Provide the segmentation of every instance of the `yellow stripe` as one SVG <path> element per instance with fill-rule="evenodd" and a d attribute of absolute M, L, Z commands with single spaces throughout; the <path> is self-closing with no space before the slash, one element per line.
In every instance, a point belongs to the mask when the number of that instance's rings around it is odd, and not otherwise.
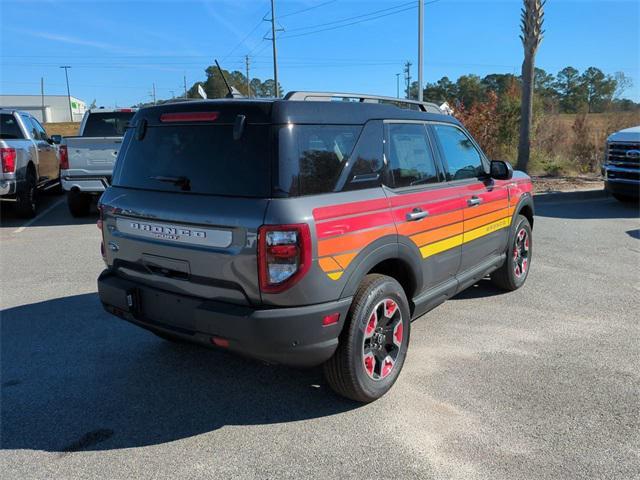
<path fill-rule="evenodd" d="M 333 272 L 335 273 L 331 273 L 327 274 L 329 278 L 330 278 L 333 280 L 337 280 L 342 276 L 343 272 Z"/>
<path fill-rule="evenodd" d="M 511 222 L 511 217 L 507 217 L 502 219 L 464 233 L 463 243 L 466 243 L 478 238 L 489 234 L 501 229 L 505 228 L 509 226 Z"/>
<path fill-rule="evenodd" d="M 459 246 L 463 243 L 463 234 L 457 235 L 444 240 L 429 244 L 420 248 L 420 251 L 424 259 L 428 257 L 452 248 Z"/>

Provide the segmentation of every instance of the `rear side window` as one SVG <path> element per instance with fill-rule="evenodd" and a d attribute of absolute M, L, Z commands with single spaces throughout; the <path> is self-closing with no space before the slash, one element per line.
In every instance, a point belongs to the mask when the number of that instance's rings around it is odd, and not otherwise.
<path fill-rule="evenodd" d="M 392 123 L 387 125 L 389 143 L 388 147 L 389 165 L 392 187 L 396 188 L 435 183 L 439 181 L 438 173 L 428 139 L 425 124 L 408 124 Z"/>
<path fill-rule="evenodd" d="M 0 114 L 0 139 L 8 140 L 15 139 L 24 139 L 22 132 L 16 120 L 13 115 L 9 114 Z"/>
<path fill-rule="evenodd" d="M 311 195 L 325 193 L 334 191 L 341 173 L 352 153 L 362 127 L 350 125 L 287 125 L 279 128 L 279 155 L 278 190 L 291 196 Z"/>
<path fill-rule="evenodd" d="M 102 137 L 123 136 L 128 123 L 134 115 L 134 112 L 91 112 L 88 116 L 83 132 L 82 136 L 91 137 Z"/>
<path fill-rule="evenodd" d="M 460 180 L 480 177 L 484 175 L 484 168 L 481 155 L 471 140 L 463 131 L 456 127 L 442 124 L 433 124 L 435 130 L 443 152 L 448 169 L 448 180 Z"/>
<path fill-rule="evenodd" d="M 254 197 L 268 197 L 270 192 L 270 164 L 269 127 L 261 125 L 247 125 L 241 139 L 233 140 L 233 125 L 168 125 L 168 126 L 147 126 L 145 135 L 137 135 L 136 130 L 131 128 L 127 130 L 113 176 L 113 185 L 121 187 L 183 193 Z"/>

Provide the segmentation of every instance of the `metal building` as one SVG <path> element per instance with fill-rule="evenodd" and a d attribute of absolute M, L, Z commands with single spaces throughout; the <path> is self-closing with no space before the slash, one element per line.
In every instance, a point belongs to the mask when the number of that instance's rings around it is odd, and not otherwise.
<path fill-rule="evenodd" d="M 86 109 L 86 105 L 84 101 L 71 96 L 71 106 L 74 119 L 70 120 L 69 101 L 67 95 L 6 95 L 2 94 L 0 97 L 0 108 L 11 108 L 28 112 L 38 119 L 43 123 L 55 123 L 72 121 L 77 122 L 81 121 Z"/>

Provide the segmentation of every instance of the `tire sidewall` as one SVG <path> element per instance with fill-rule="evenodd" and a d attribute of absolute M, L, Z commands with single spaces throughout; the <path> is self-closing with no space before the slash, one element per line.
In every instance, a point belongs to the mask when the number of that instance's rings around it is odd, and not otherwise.
<path fill-rule="evenodd" d="M 353 369 L 354 377 L 362 390 L 369 396 L 373 398 L 378 398 L 388 391 L 395 382 L 403 366 L 407 353 L 410 335 L 410 312 L 405 294 L 401 286 L 390 278 L 373 285 L 364 303 L 360 308 L 356 308 L 352 313 L 351 337 L 352 349 L 351 369 Z M 362 358 L 362 348 L 364 340 L 366 326 L 374 306 L 387 297 L 396 302 L 401 312 L 403 325 L 403 340 L 393 369 L 387 377 L 379 380 L 375 380 L 369 377 L 365 370 Z"/>
<path fill-rule="evenodd" d="M 511 232 L 509 240 L 509 247 L 507 252 L 507 256 L 509 277 L 515 288 L 519 288 L 525 283 L 531 269 L 533 253 L 533 245 L 534 245 L 531 227 L 526 217 L 522 216 L 517 216 L 515 227 Z M 518 233 L 524 227 L 529 239 L 528 265 L 524 274 L 519 277 L 515 276 L 514 267 L 513 250 L 515 247 L 516 237 Z"/>

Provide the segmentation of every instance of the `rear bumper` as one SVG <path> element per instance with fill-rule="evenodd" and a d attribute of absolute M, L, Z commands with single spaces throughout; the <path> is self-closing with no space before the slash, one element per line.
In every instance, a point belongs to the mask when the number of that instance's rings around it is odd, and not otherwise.
<path fill-rule="evenodd" d="M 300 307 L 259 309 L 180 295 L 157 289 L 118 277 L 106 269 L 98 279 L 99 296 L 106 311 L 146 329 L 170 333 L 191 341 L 211 346 L 212 336 L 228 340 L 228 350 L 265 361 L 293 366 L 314 366 L 323 363 L 332 356 L 338 345 L 338 338 L 351 302 L 351 298 L 322 304 Z M 327 327 L 322 326 L 323 316 L 337 312 L 341 315 L 338 323 Z"/>
<path fill-rule="evenodd" d="M 65 175 L 63 170 L 61 177 L 61 183 L 64 190 L 69 191 L 73 189 L 88 193 L 102 193 L 109 187 L 111 178 L 106 176 L 86 177 L 76 177 Z"/>

